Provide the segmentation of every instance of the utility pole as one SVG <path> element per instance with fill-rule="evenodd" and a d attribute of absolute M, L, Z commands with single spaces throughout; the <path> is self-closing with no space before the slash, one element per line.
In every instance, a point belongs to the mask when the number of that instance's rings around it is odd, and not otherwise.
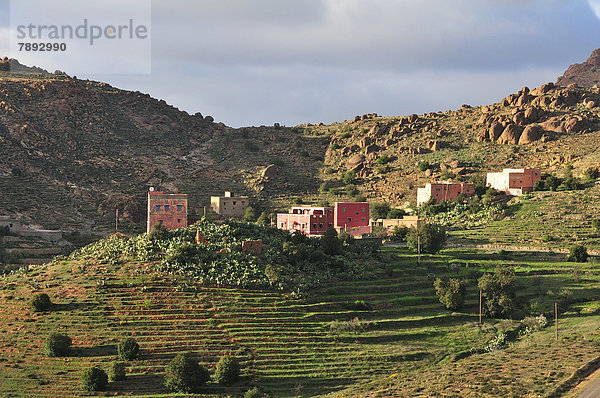
<path fill-rule="evenodd" d="M 480 289 L 479 292 L 479 324 L 481 327 L 482 323 L 482 289 Z"/>
<path fill-rule="evenodd" d="M 119 210 L 120 209 L 116 208 L 115 217 L 115 232 L 118 232 L 118 224 Z"/>
<path fill-rule="evenodd" d="M 418 263 L 420 266 L 421 259 L 421 255 L 420 238 L 420 232 L 421 231 L 417 230 L 417 237 L 418 255 Z"/>
<path fill-rule="evenodd" d="M 555 303 L 555 338 L 557 342 L 558 340 L 558 305 L 556 301 Z"/>

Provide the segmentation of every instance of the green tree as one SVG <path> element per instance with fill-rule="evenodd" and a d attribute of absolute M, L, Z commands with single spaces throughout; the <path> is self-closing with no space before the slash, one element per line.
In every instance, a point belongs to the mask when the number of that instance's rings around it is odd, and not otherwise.
<path fill-rule="evenodd" d="M 210 378 L 209 371 L 193 359 L 190 353 L 180 353 L 174 357 L 172 361 L 167 366 L 165 370 L 165 385 L 169 390 L 187 393 L 198 393 L 200 390 Z"/>
<path fill-rule="evenodd" d="M 516 297 L 517 281 L 513 267 L 499 265 L 496 267 L 493 273 L 487 273 L 480 277 L 478 281 L 478 286 L 482 293 L 483 302 L 482 309 L 485 316 L 495 318 L 508 317 L 517 308 Z"/>
<path fill-rule="evenodd" d="M 331 255 L 338 255 L 341 251 L 342 243 L 338 237 L 336 230 L 332 227 L 328 227 L 324 234 L 321 238 L 321 247 L 324 253 Z"/>
<path fill-rule="evenodd" d="M 428 161 L 421 161 L 418 166 L 419 170 L 423 172 L 430 168 L 430 165 Z"/>
<path fill-rule="evenodd" d="M 66 335 L 54 332 L 53 332 L 45 339 L 45 351 L 48 356 L 53 357 L 60 357 L 69 355 L 71 348 L 72 340 Z"/>
<path fill-rule="evenodd" d="M 44 312 L 52 310 L 53 304 L 49 296 L 45 293 L 39 293 L 34 295 L 30 301 L 29 305 L 32 311 L 37 312 Z"/>
<path fill-rule="evenodd" d="M 255 222 L 257 219 L 256 211 L 252 206 L 248 206 L 246 209 L 243 219 L 244 221 L 249 222 Z"/>
<path fill-rule="evenodd" d="M 382 219 L 386 218 L 388 213 L 391 209 L 390 204 L 385 202 L 375 202 L 370 205 L 370 215 L 373 220 Z"/>
<path fill-rule="evenodd" d="M 127 361 L 135 360 L 139 353 L 139 344 L 132 338 L 128 338 L 118 343 L 117 349 L 118 353 L 118 358 L 122 360 Z"/>
<path fill-rule="evenodd" d="M 239 379 L 240 373 L 240 365 L 238 359 L 233 356 L 226 354 L 221 357 L 217 364 L 215 368 L 214 379 L 218 383 L 224 385 L 230 385 L 235 383 Z"/>
<path fill-rule="evenodd" d="M 108 383 L 108 377 L 105 371 L 98 367 L 95 366 L 88 369 L 83 373 L 82 378 L 82 382 L 83 388 L 87 391 L 105 391 L 107 387 Z"/>
<path fill-rule="evenodd" d="M 156 240 L 163 240 L 169 237 L 169 232 L 165 226 L 160 222 L 153 225 L 148 235 L 151 239 Z"/>
<path fill-rule="evenodd" d="M 570 253 L 567 259 L 567 261 L 574 262 L 578 262 L 583 263 L 587 262 L 588 257 L 588 253 L 586 248 L 582 245 L 578 245 L 570 248 Z"/>
<path fill-rule="evenodd" d="M 109 368 L 109 381 L 113 382 L 116 381 L 121 381 L 126 379 L 125 366 L 125 364 L 121 362 L 112 362 Z"/>
<path fill-rule="evenodd" d="M 447 233 L 444 227 L 440 225 L 432 223 L 427 223 L 425 224 L 421 224 L 418 229 L 413 227 L 408 232 L 407 237 L 407 246 L 417 252 L 419 243 L 420 243 L 421 252 L 434 254 L 440 251 L 445 246 L 447 239 Z"/>
<path fill-rule="evenodd" d="M 584 174 L 584 179 L 587 181 L 591 181 L 595 180 L 599 177 L 599 173 L 598 168 L 595 168 L 591 167 L 587 169 Z"/>
<path fill-rule="evenodd" d="M 329 189 L 328 184 L 327 182 L 323 182 L 319 187 L 319 191 L 322 192 L 327 192 Z"/>
<path fill-rule="evenodd" d="M 399 219 L 403 217 L 406 213 L 403 209 L 395 208 L 391 208 L 388 212 L 386 216 L 386 218 L 391 219 Z"/>
<path fill-rule="evenodd" d="M 341 180 L 344 185 L 346 185 L 355 184 L 356 182 L 357 175 L 355 171 L 346 171 L 342 176 Z"/>
<path fill-rule="evenodd" d="M 269 216 L 267 212 L 263 211 L 256 221 L 257 224 L 261 225 L 266 226 L 270 225 L 270 221 Z"/>
<path fill-rule="evenodd" d="M 436 278 L 434 285 L 436 292 L 441 303 L 444 304 L 447 309 L 457 310 L 463 308 L 466 291 L 466 282 L 455 278 L 451 278 L 446 280 L 440 278 Z"/>

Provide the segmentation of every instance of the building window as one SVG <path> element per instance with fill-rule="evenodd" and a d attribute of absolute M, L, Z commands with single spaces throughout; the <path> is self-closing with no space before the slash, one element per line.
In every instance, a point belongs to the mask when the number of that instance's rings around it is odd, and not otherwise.
<path fill-rule="evenodd" d="M 283 222 L 282 221 L 280 227 L 283 228 L 285 228 L 285 223 Z"/>
<path fill-rule="evenodd" d="M 363 216 L 362 221 L 365 222 L 365 218 Z"/>
<path fill-rule="evenodd" d="M 366 208 L 363 207 L 362 210 L 362 212 L 366 212 Z"/>
<path fill-rule="evenodd" d="M 346 208 L 345 207 L 341 209 L 343 210 L 341 211 L 346 212 Z"/>
<path fill-rule="evenodd" d="M 306 224 L 304 223 L 301 224 L 301 229 L 305 229 L 306 228 Z"/>
<path fill-rule="evenodd" d="M 317 229 L 315 228 L 317 228 L 317 223 L 313 223 L 313 228 Z"/>
<path fill-rule="evenodd" d="M 157 211 L 160 211 L 161 209 L 161 205 L 156 205 L 155 207 Z"/>
<path fill-rule="evenodd" d="M 180 224 L 181 223 L 181 219 L 177 219 L 177 223 Z"/>
<path fill-rule="evenodd" d="M 352 220 L 349 216 L 348 221 L 349 222 L 353 221 Z"/>
<path fill-rule="evenodd" d="M 236 201 L 233 201 L 233 205 L 236 205 Z"/>
<path fill-rule="evenodd" d="M 183 209 L 183 205 L 177 205 L 177 211 L 182 211 Z"/>
<path fill-rule="evenodd" d="M 319 228 L 322 229 L 323 227 L 323 223 L 319 223 Z"/>
<path fill-rule="evenodd" d="M 164 205 L 164 207 L 165 211 L 169 211 L 170 207 L 169 205 Z"/>
<path fill-rule="evenodd" d="M 328 226 L 331 227 L 332 227 L 332 223 L 329 223 Z"/>

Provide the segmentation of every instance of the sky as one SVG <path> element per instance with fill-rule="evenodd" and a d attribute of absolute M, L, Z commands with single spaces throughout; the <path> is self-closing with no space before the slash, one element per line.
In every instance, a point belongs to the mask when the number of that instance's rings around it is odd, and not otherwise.
<path fill-rule="evenodd" d="M 557 79 L 570 64 L 584 61 L 594 49 L 600 47 L 600 0 L 214 0 L 181 0 L 159 1 L 135 0 L 147 4 L 151 14 L 151 43 L 144 72 L 120 74 L 89 56 L 73 54 L 67 59 L 48 59 L 36 54 L 19 57 L 40 57 L 35 64 L 51 71 L 59 69 L 77 77 L 103 81 L 124 89 L 145 92 L 191 114 L 200 112 L 232 127 L 280 124 L 290 126 L 307 123 L 344 121 L 360 114 L 401 115 L 458 109 L 462 104 L 481 105 L 495 102 L 526 85 L 532 88 Z M 88 4 L 96 19 L 127 18 L 136 10 L 129 9 L 117 15 L 109 0 L 77 0 L 79 4 Z M 8 43 L 14 35 L 8 0 L 0 0 L 0 35 L 3 53 L 9 54 Z M 127 65 L 128 58 L 143 57 L 143 53 L 114 52 L 98 47 L 103 61 Z M 33 6 L 29 12 L 32 20 L 42 16 L 35 15 L 37 8 Z M 24 4 L 34 0 L 13 0 Z"/>

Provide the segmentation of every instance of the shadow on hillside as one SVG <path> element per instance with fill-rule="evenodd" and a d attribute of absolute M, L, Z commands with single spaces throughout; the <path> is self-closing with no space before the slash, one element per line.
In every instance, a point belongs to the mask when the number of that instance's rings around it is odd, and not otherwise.
<path fill-rule="evenodd" d="M 74 354 L 79 357 L 89 357 L 112 356 L 117 356 L 117 347 L 113 344 L 109 345 L 102 345 L 94 347 L 77 347 L 73 349 Z"/>
<path fill-rule="evenodd" d="M 74 303 L 62 304 L 54 304 L 53 309 L 53 311 L 57 312 L 66 311 L 71 311 L 84 309 L 91 308 L 96 306 L 96 304 L 88 303 L 76 302 L 72 302 Z"/>
<path fill-rule="evenodd" d="M 362 344 L 381 344 L 398 342 L 423 341 L 430 338 L 439 336 L 446 333 L 434 331 L 424 332 L 378 336 L 350 336 L 338 337 L 337 341 L 349 343 L 352 342 Z"/>
<path fill-rule="evenodd" d="M 444 315 L 444 316 L 428 318 L 424 319 L 408 320 L 378 321 L 376 327 L 372 327 L 372 330 L 389 330 L 408 329 L 432 326 L 446 326 L 461 325 L 475 320 L 476 316 L 464 315 Z"/>

